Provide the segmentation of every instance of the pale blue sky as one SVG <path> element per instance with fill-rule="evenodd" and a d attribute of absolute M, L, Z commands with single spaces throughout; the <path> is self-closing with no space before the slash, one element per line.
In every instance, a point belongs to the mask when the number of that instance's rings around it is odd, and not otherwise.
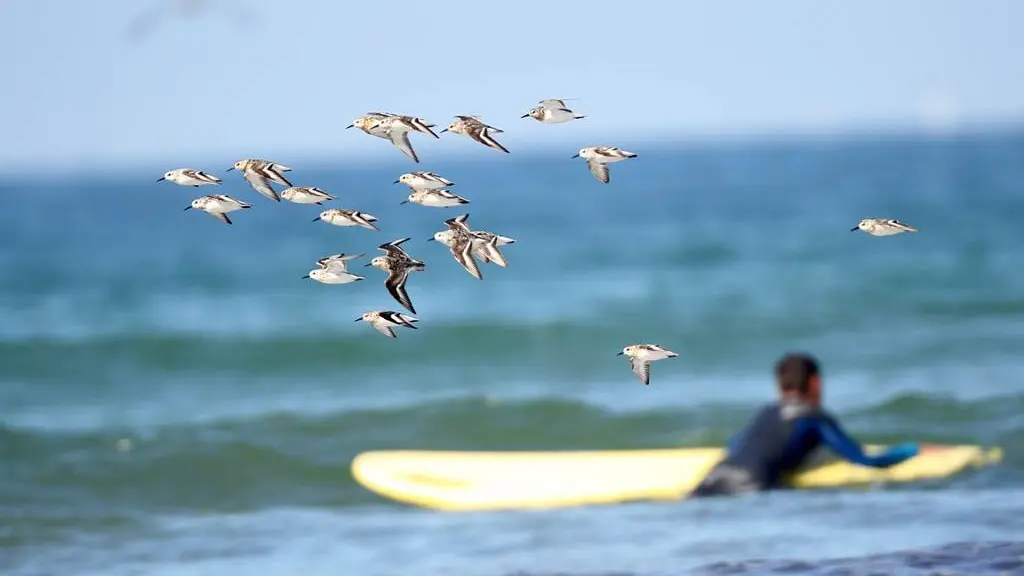
<path fill-rule="evenodd" d="M 167 0 L 0 0 L 0 58 L 6 77 L 0 96 L 0 172 L 33 170 L 46 163 L 59 169 L 125 164 L 176 167 L 200 159 L 277 158 L 397 155 L 385 142 L 345 128 L 355 116 L 376 109 L 417 115 L 443 127 L 454 114 L 477 114 L 507 132 L 501 140 L 514 152 L 557 143 L 571 149 L 590 144 L 631 145 L 644 138 L 689 139 L 710 135 L 843 130 L 874 126 L 914 128 L 1015 121 L 1024 117 L 1023 33 L 1024 1 L 1004 0 L 805 0 L 660 0 L 605 0 L 545 2 L 473 0 L 209 0 L 210 8 L 192 19 L 168 14 L 143 40 L 131 44 L 124 32 L 142 11 L 172 4 Z M 575 124 L 544 126 L 518 117 L 539 99 L 579 96 L 572 106 L 590 117 Z M 454 136 L 433 143 L 414 136 L 414 142 L 436 154 L 494 154 Z M 252 15 L 248 20 L 235 12 L 244 5 Z"/>

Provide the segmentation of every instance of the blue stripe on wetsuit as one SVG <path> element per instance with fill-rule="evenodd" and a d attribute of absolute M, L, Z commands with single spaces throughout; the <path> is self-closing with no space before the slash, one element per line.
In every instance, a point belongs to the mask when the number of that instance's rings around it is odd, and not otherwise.
<path fill-rule="evenodd" d="M 727 442 L 727 451 L 730 453 L 734 453 L 738 448 L 745 432 L 746 428 L 744 428 L 735 433 Z"/>
<path fill-rule="evenodd" d="M 798 419 L 794 424 L 794 431 L 786 451 L 787 454 L 791 453 L 801 445 L 807 434 L 816 434 L 834 452 L 848 461 L 869 467 L 884 468 L 897 464 L 918 454 L 920 448 L 914 443 L 906 443 L 895 446 L 884 452 L 873 456 L 865 454 L 858 442 L 845 433 L 839 425 L 829 418 L 811 416 Z M 743 439 L 746 429 L 742 429 L 727 441 L 728 452 L 735 452 Z"/>
<path fill-rule="evenodd" d="M 906 443 L 894 446 L 882 453 L 872 456 L 865 454 L 859 443 L 846 434 L 836 422 L 829 418 L 811 416 L 799 418 L 794 424 L 794 432 L 789 444 L 787 453 L 801 445 L 807 434 L 817 434 L 824 443 L 834 452 L 848 461 L 865 466 L 877 468 L 887 468 L 917 455 L 919 450 L 916 443 Z"/>

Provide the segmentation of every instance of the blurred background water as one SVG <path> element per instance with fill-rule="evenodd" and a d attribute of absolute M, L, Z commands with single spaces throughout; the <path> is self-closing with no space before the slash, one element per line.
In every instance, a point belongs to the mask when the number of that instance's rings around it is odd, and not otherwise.
<path fill-rule="evenodd" d="M 72 5 L 51 21 L 39 3 L 0 5 L 0 42 L 14 46 L 35 30 L 40 54 L 3 50 L 20 79 L 0 100 L 0 482 L 0 569 L 13 575 L 396 574 L 868 573 L 1015 573 L 1022 570 L 1024 275 L 1019 263 L 1024 235 L 1024 134 L 1007 111 L 1020 110 L 1020 86 L 1003 87 L 966 46 L 985 42 L 990 69 L 1014 52 L 999 50 L 1011 5 L 965 16 L 962 3 L 938 3 L 930 27 L 963 32 L 940 37 L 911 26 L 912 8 L 894 7 L 865 61 L 848 61 L 849 82 L 864 81 L 865 113 L 836 79 L 833 103 L 859 133 L 817 133 L 686 141 L 695 114 L 758 127 L 757 113 L 805 128 L 781 87 L 798 91 L 792 77 L 715 112 L 712 102 L 726 93 L 728 54 L 695 70 L 710 84 L 666 89 L 659 69 L 646 69 L 647 83 L 627 88 L 641 71 L 600 61 L 581 63 L 568 81 L 557 66 L 516 68 L 524 56 L 511 49 L 470 56 L 462 36 L 421 40 L 421 67 L 465 57 L 495 69 L 481 79 L 454 78 L 434 92 L 373 85 L 351 58 L 327 73 L 331 45 L 309 44 L 343 22 L 335 8 L 255 2 L 243 33 L 215 20 L 167 21 L 130 43 L 116 33 L 131 19 L 110 4 L 90 14 Z M 946 480 L 892 488 L 767 495 L 720 501 L 532 512 L 451 515 L 400 507 L 357 486 L 348 470 L 353 455 L 372 449 L 597 449 L 720 445 L 772 394 L 771 363 L 791 348 L 810 350 L 824 362 L 826 402 L 865 443 L 923 442 L 999 445 L 1003 464 Z M 407 283 L 421 328 L 390 341 L 355 319 L 367 309 L 398 309 L 376 269 L 358 268 L 367 281 L 332 287 L 301 279 L 319 258 L 338 252 L 376 254 L 379 243 L 408 236 L 407 251 L 428 264 Z M 413 169 L 431 170 L 458 182 L 451 190 L 470 199 L 471 225 L 518 239 L 504 250 L 510 267 L 483 266 L 484 281 L 470 278 L 430 236 L 459 210 L 398 204 L 409 192 L 392 181 Z M 508 157 L 457 136 L 411 137 L 423 163 L 416 166 L 385 142 L 343 127 L 372 108 L 413 113 L 443 127 L 452 113 L 478 113 L 502 129 Z M 321 187 L 339 198 L 328 205 L 376 214 L 381 232 L 311 222 L 322 207 L 271 203 L 225 169 L 242 157 L 266 157 L 292 167 L 293 184 Z M 924 123 L 885 130 L 885 92 L 878 93 L 886 48 L 894 76 L 940 69 L 961 93 L 963 110 L 928 104 Z M 880 7 L 812 13 L 819 26 L 808 32 L 840 62 L 851 46 L 825 37 L 855 35 Z M 578 95 L 587 120 L 549 127 L 517 118 L 539 98 Z M 653 366 L 651 387 L 641 386 L 615 351 L 639 341 L 660 342 L 681 355 Z M 617 25 L 642 55 L 658 55 L 670 25 L 626 9 Z M 572 153 L 595 143 L 620 146 L 640 156 L 612 166 L 612 184 L 599 184 Z M 229 227 L 184 206 L 197 195 L 215 190 L 252 203 Z M 186 165 L 224 177 L 223 187 L 195 189 L 155 181 L 165 170 Z M 864 217 L 893 217 L 919 227 L 921 232 L 880 239 L 848 230 Z M 725 25 L 728 9 L 677 7 L 698 43 L 702 21 L 737 35 L 750 22 Z M 571 27 L 564 39 L 544 20 L 535 24 L 537 55 L 571 40 L 602 43 L 599 30 Z M 357 6 L 335 48 L 374 38 L 356 25 L 370 10 Z M 832 77 L 801 55 L 774 72 L 814 78 Z M 498 40 L 529 15 L 494 7 Z M 389 3 L 440 27 L 466 4 L 427 16 L 425 8 Z M 759 14 L 795 31 L 794 2 Z M 260 40 L 276 25 L 303 31 L 293 42 Z M 761 48 L 779 55 L 800 47 L 772 35 Z M 86 42 L 77 23 L 93 22 L 108 34 Z M 634 118 L 639 94 L 663 116 Z M 922 56 L 932 44 L 948 47 L 942 66 Z M 397 66 L 405 55 L 381 48 L 382 65 Z M 618 75 L 610 88 L 594 70 Z M 755 84 L 756 61 L 741 66 Z M 972 125 L 989 112 L 989 127 Z"/>
<path fill-rule="evenodd" d="M 52 558 L 53 550 L 78 550 L 80 567 L 95 559 L 110 574 L 112 549 L 91 539 L 170 551 L 163 530 L 213 546 L 227 521 L 234 535 L 287 547 L 304 522 L 378 522 L 380 551 L 404 546 L 395 532 L 425 516 L 382 501 L 354 483 L 346 467 L 355 453 L 382 448 L 537 449 L 720 445 L 758 403 L 771 398 L 770 364 L 783 349 L 811 349 L 825 364 L 827 401 L 864 441 L 962 443 L 1005 446 L 1004 465 L 939 484 L 872 496 L 805 496 L 783 503 L 798 519 L 835 498 L 828 515 L 848 533 L 868 505 L 917 519 L 927 509 L 928 538 L 902 530 L 893 545 L 963 538 L 969 518 L 981 534 L 1018 530 L 1024 432 L 1019 376 L 1024 342 L 1024 275 L 1016 265 L 1024 206 L 1014 190 L 1024 176 L 1024 132 L 946 139 L 899 139 L 681 149 L 651 146 L 636 160 L 613 167 L 614 186 L 597 183 L 580 162 L 543 157 L 435 163 L 468 199 L 472 224 L 518 239 L 505 249 L 510 267 L 485 266 L 483 282 L 470 278 L 430 236 L 454 210 L 399 204 L 408 191 L 391 184 L 405 163 L 327 170 L 295 168 L 293 182 L 317 185 L 338 195 L 335 204 L 378 214 L 381 232 L 313 223 L 320 206 L 275 205 L 229 174 L 223 190 L 255 204 L 226 226 L 199 212 L 182 212 L 195 190 L 156 182 L 148 173 L 101 180 L 52 181 L 4 184 L 2 314 L 0 349 L 4 461 L 0 500 L 11 527 L 4 548 Z M 378 243 L 407 236 L 409 252 L 429 265 L 407 283 L 421 326 L 389 341 L 355 319 L 366 309 L 396 309 L 379 271 L 364 268 L 365 282 L 332 287 L 301 279 L 317 258 L 336 252 L 375 254 Z M 715 524 L 700 517 L 702 504 L 648 511 L 596 512 L 619 526 L 637 523 L 623 543 L 639 552 L 655 531 L 677 546 L 687 543 L 687 523 Z M 679 351 L 680 359 L 656 364 L 651 388 L 640 387 L 615 351 L 633 341 L 659 341 Z M 563 522 L 582 513 L 491 516 L 496 525 L 478 537 L 489 549 L 532 522 Z M 877 238 L 847 230 L 869 213 L 897 216 L 922 228 L 919 234 Z M 445 518 L 435 517 L 422 545 L 441 554 L 430 533 L 452 537 Z M 744 530 L 723 538 L 734 547 L 758 549 Z M 369 559 L 357 572 L 378 573 Z M 623 551 L 624 570 L 637 559 Z M 715 551 L 690 556 L 715 561 Z"/>

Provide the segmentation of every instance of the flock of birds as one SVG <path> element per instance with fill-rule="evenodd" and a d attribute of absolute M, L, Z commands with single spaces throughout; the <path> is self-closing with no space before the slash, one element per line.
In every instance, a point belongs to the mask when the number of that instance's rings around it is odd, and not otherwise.
<path fill-rule="evenodd" d="M 457 263 L 476 279 L 483 279 L 477 260 L 505 267 L 509 264 L 499 248 L 515 243 L 515 239 L 483 230 L 472 230 L 468 224 L 469 213 L 464 213 L 443 221 L 447 229 L 435 233 L 430 239 L 446 246 Z M 293 203 L 321 205 L 336 198 L 318 187 L 293 186 L 285 175 L 292 168 L 267 160 L 250 158 L 237 161 L 228 171 L 238 171 L 255 191 L 277 203 L 283 199 Z M 356 119 L 347 128 L 357 128 L 369 135 L 387 140 L 417 164 L 420 160 L 409 140 L 410 133 L 419 133 L 439 139 L 434 126 L 417 117 L 381 112 L 370 112 Z M 425 264 L 409 255 L 401 245 L 411 239 L 406 237 L 382 244 L 377 248 L 385 253 L 364 264 L 386 272 L 385 288 L 403 308 L 415 315 L 416 311 L 406 289 L 410 273 L 425 270 Z M 429 207 L 451 208 L 468 204 L 469 200 L 447 190 L 456 183 L 430 171 L 414 171 L 402 175 L 393 183 L 405 185 L 412 191 L 403 203 L 414 203 Z M 348 270 L 348 262 L 365 255 L 337 253 L 318 260 L 317 267 L 303 277 L 327 284 L 346 284 L 366 279 Z M 504 131 L 485 123 L 477 116 L 460 115 L 439 133 L 448 132 L 467 137 L 487 147 L 508 154 L 509 150 L 494 138 Z M 609 164 L 637 157 L 635 153 L 609 146 L 592 146 L 580 149 L 572 158 L 584 158 L 590 172 L 599 182 L 610 183 Z M 617 354 L 629 357 L 632 371 L 645 386 L 650 384 L 650 362 L 679 356 L 676 352 L 657 344 L 645 343 L 626 346 Z M 251 208 L 250 204 L 224 194 L 210 194 L 195 198 L 185 210 L 194 209 L 202 211 L 226 224 L 233 224 L 228 213 Z M 396 338 L 395 327 L 416 328 L 417 317 L 393 310 L 370 310 L 355 320 L 365 322 L 387 337 Z M 585 118 L 569 108 L 563 99 L 546 99 L 521 116 L 546 124 L 558 124 Z M 323 210 L 314 220 L 345 227 L 355 226 L 377 231 L 377 216 L 356 210 L 332 208 Z M 222 179 L 200 170 L 180 168 L 165 173 L 158 181 L 167 181 L 183 186 L 221 185 Z M 895 219 L 865 218 L 850 231 L 863 231 L 874 236 L 886 236 L 918 230 Z M 273 182 L 288 187 L 278 192 L 272 187 Z"/>

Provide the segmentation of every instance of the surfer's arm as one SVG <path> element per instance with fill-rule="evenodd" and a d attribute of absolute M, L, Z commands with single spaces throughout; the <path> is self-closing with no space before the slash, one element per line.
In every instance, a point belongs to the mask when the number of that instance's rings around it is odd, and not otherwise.
<path fill-rule="evenodd" d="M 851 462 L 865 466 L 877 468 L 886 468 L 900 463 L 917 455 L 919 450 L 917 445 L 913 443 L 900 444 L 876 455 L 866 455 L 859 443 L 846 434 L 836 422 L 829 418 L 819 418 L 814 420 L 823 442 L 834 452 Z"/>

